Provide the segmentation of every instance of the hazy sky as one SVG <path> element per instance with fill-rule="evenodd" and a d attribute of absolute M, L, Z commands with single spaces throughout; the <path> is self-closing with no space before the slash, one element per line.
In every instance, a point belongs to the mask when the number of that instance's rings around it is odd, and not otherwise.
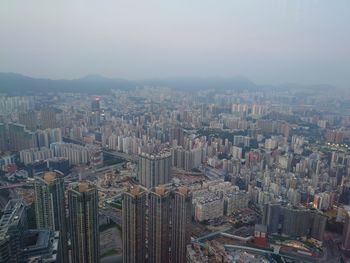
<path fill-rule="evenodd" d="M 56 1 L 40 0 L 0 0 L 0 72 L 16 72 L 38 77 L 63 78 L 74 78 L 89 74 L 99 74 L 111 77 L 132 78 L 187 76 L 245 76 L 258 83 L 276 83 L 292 82 L 309 84 L 316 83 L 327 83 L 350 88 L 350 0 L 146 0 L 60 0 Z"/>

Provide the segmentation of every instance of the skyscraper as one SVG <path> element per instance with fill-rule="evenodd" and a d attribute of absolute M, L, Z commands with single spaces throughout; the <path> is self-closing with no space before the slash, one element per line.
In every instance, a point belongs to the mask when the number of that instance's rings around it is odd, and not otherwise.
<path fill-rule="evenodd" d="M 175 263 L 186 263 L 186 245 L 190 244 L 191 238 L 191 233 L 190 229 L 191 225 L 192 209 L 192 196 L 188 188 L 184 187 L 179 187 L 178 189 L 172 192 L 171 207 L 171 257 L 170 262 Z"/>
<path fill-rule="evenodd" d="M 100 262 L 99 232 L 98 213 L 98 193 L 97 188 L 85 182 L 83 182 L 73 186 L 68 191 L 69 219 L 70 234 L 72 247 L 72 263 L 95 263 Z"/>
<path fill-rule="evenodd" d="M 34 181 L 35 197 L 35 204 L 36 222 L 38 228 L 46 228 L 51 230 L 60 232 L 60 248 L 59 262 L 68 262 L 67 237 L 66 215 L 65 210 L 65 202 L 64 179 L 59 177 L 56 172 L 45 172 L 40 176 L 36 176 Z"/>
<path fill-rule="evenodd" d="M 149 189 L 159 185 L 166 184 L 170 181 L 171 175 L 171 154 L 167 152 L 165 152 L 154 155 L 144 153 L 139 156 L 139 183 Z"/>
<path fill-rule="evenodd" d="M 91 103 L 91 118 L 90 116 L 91 125 L 97 127 L 95 126 L 99 126 L 100 122 L 101 113 L 100 104 L 100 100 L 99 98 L 95 98 Z"/>
<path fill-rule="evenodd" d="M 169 262 L 169 250 L 170 242 L 169 238 L 170 230 L 169 224 L 170 208 L 170 196 L 168 191 L 163 187 L 156 187 L 149 193 L 148 206 L 148 256 L 149 262 L 160 263 L 165 262 Z"/>
<path fill-rule="evenodd" d="M 192 210 L 192 198 L 187 188 L 181 187 L 175 190 L 164 186 L 159 186 L 149 190 L 136 186 L 124 194 L 123 199 L 123 263 L 140 262 L 145 262 L 147 254 L 147 262 L 158 263 L 169 263 L 167 262 L 179 263 L 186 262 L 186 247 L 190 242 L 190 229 Z"/>
<path fill-rule="evenodd" d="M 146 210 L 147 194 L 142 188 L 135 186 L 137 187 L 132 188 L 127 192 L 123 196 L 122 208 L 123 224 L 123 263 L 129 263 L 139 262 L 141 263 L 146 261 Z"/>

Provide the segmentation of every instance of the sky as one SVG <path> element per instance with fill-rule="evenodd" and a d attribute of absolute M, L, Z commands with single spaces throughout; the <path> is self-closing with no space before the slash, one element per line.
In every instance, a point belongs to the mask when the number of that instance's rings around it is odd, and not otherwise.
<path fill-rule="evenodd" d="M 61 0 L 57 1 L 37 0 L 0 0 L 0 72 L 14 72 L 36 77 L 59 79 L 64 78 L 76 78 L 90 74 L 99 74 L 105 76 L 132 79 L 178 77 L 225 77 L 244 76 L 257 83 L 264 84 L 298 83 L 303 84 L 331 84 L 340 87 L 350 87 L 350 0 L 344 0 L 157 0 Z"/>

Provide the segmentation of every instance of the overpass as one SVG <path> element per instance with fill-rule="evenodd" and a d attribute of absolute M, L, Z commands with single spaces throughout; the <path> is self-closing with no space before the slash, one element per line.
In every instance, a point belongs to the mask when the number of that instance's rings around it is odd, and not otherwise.
<path fill-rule="evenodd" d="M 103 154 L 107 155 L 121 159 L 123 159 L 130 162 L 136 162 L 138 161 L 138 157 L 137 156 L 133 156 L 128 154 L 116 151 L 106 151 L 104 148 L 103 150 Z"/>

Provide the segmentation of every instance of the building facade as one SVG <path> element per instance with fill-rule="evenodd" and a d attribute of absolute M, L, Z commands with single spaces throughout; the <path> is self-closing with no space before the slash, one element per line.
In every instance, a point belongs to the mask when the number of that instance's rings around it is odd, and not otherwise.
<path fill-rule="evenodd" d="M 139 181 L 141 185 L 149 189 L 155 187 L 159 185 L 166 184 L 170 181 L 171 175 L 171 153 L 166 152 L 154 155 L 144 153 L 139 156 Z"/>
<path fill-rule="evenodd" d="M 60 247 L 59 262 L 68 262 L 67 233 L 66 215 L 65 206 L 65 198 L 64 179 L 59 176 L 56 172 L 45 172 L 40 176 L 36 176 L 34 181 L 35 199 L 35 210 L 37 227 L 41 229 L 49 229 L 53 231 L 59 231 L 60 235 Z"/>
<path fill-rule="evenodd" d="M 72 263 L 96 263 L 100 262 L 99 226 L 98 217 L 98 193 L 97 188 L 84 182 L 72 186 L 68 191 L 69 226 L 72 250 Z"/>
<path fill-rule="evenodd" d="M 123 263 L 146 262 L 146 217 L 145 210 L 146 212 L 147 193 L 142 189 L 138 187 L 134 187 L 127 192 L 123 195 L 122 209 L 123 225 Z"/>

